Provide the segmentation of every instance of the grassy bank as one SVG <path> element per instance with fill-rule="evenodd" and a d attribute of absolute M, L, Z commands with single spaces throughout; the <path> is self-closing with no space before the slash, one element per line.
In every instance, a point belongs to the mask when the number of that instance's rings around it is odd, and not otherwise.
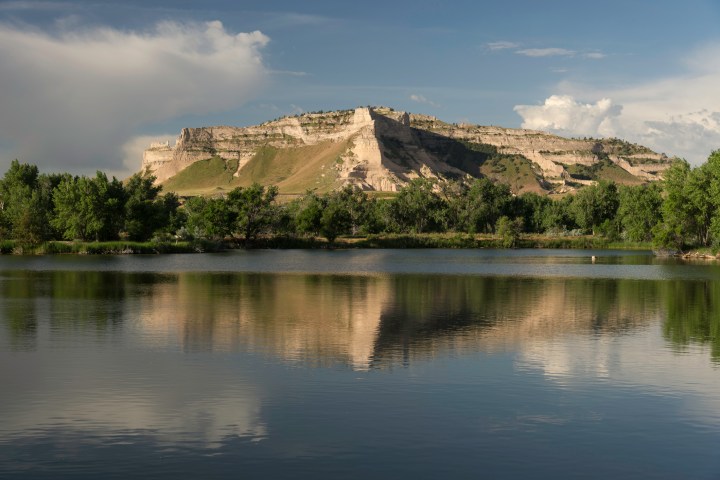
<path fill-rule="evenodd" d="M 32 245 L 25 242 L 6 240 L 0 242 L 0 254 L 36 255 L 51 254 L 151 254 L 174 253 L 191 253 L 217 251 L 224 249 L 221 243 L 205 241 L 181 242 L 139 242 L 123 241 L 101 242 L 77 242 L 51 241 L 36 245 Z"/>
<path fill-rule="evenodd" d="M 260 238 L 247 245 L 242 241 L 214 242 L 203 240 L 176 242 L 136 242 L 124 241 L 102 242 L 76 242 L 52 241 L 34 245 L 12 240 L 0 241 L 0 254 L 40 255 L 45 254 L 147 254 L 215 252 L 227 249 L 251 248 L 260 249 L 385 248 L 393 249 L 416 248 L 505 248 L 503 238 L 491 235 L 449 234 L 388 234 L 360 237 L 341 237 L 330 243 L 321 238 L 299 237 L 287 237 L 283 236 Z M 574 236 L 562 237 L 539 235 L 522 235 L 516 240 L 514 248 L 587 249 L 652 249 L 651 245 L 646 243 L 610 242 L 601 237 L 585 236 Z"/>

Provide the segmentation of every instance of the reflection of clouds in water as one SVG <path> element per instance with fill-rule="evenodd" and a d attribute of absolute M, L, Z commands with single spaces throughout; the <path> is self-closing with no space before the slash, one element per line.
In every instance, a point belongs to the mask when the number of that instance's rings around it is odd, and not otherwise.
<path fill-rule="evenodd" d="M 51 408 L 44 405 L 28 409 L 27 404 L 16 411 L 11 405 L 9 409 L 10 413 L 0 424 L 0 436 L 6 442 L 27 432 L 60 427 L 73 431 L 96 432 L 105 438 L 125 434 L 148 434 L 161 443 L 176 444 L 182 442 L 196 443 L 209 448 L 219 447 L 224 439 L 231 437 L 249 437 L 258 441 L 266 436 L 266 428 L 260 421 L 260 402 L 235 397 L 210 399 L 186 403 L 180 410 L 174 409 L 169 410 L 152 398 L 140 398 L 136 395 L 114 395 L 104 398 L 69 399 L 58 403 L 57 393 L 52 393 L 55 402 Z"/>
<path fill-rule="evenodd" d="M 590 338 L 578 335 L 569 337 L 551 338 L 539 341 L 529 341 L 522 345 L 518 367 L 522 369 L 541 369 L 546 376 L 563 385 L 566 379 L 583 377 L 597 379 L 609 378 L 612 359 L 612 339 L 605 336 Z"/>
<path fill-rule="evenodd" d="M 686 353 L 678 352 L 662 338 L 660 331 L 663 325 L 659 322 L 651 327 L 658 330 L 651 335 L 646 332 L 612 337 L 605 336 L 597 338 L 572 335 L 542 341 L 528 342 L 522 345 L 515 366 L 520 370 L 540 370 L 548 380 L 565 389 L 579 391 L 590 388 L 601 382 L 607 382 L 617 387 L 624 387 L 668 398 L 680 399 L 683 406 L 682 415 L 701 417 L 704 422 L 712 420 L 720 424 L 720 385 L 717 367 L 707 361 L 707 354 L 701 346 L 693 346 Z"/>
<path fill-rule="evenodd" d="M 224 439 L 237 436 L 261 439 L 266 436 L 266 429 L 261 419 L 261 398 L 255 388 L 239 378 L 238 373 L 216 369 L 211 377 L 185 365 L 176 357 L 165 359 L 140 354 L 134 359 L 112 355 L 87 357 L 82 361 L 64 356 L 62 366 L 50 357 L 23 367 L 23 373 L 29 380 L 16 383 L 19 388 L 0 393 L 3 415 L 0 419 L 0 441 L 8 441 L 45 430 L 60 429 L 70 432 L 81 431 L 106 437 L 126 435 L 149 435 L 157 441 L 170 444 L 191 443 L 213 448 L 220 446 Z M 118 376 L 117 368 L 125 369 Z"/>

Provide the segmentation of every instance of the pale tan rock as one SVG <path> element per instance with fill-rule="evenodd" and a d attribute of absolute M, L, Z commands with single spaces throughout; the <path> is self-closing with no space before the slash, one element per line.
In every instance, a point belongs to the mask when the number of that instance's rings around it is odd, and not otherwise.
<path fill-rule="evenodd" d="M 215 156 L 228 160 L 238 160 L 235 177 L 244 175 L 242 169 L 263 146 L 281 149 L 317 145 L 326 142 L 347 142 L 348 148 L 339 157 L 339 163 L 331 169 L 317 174 L 336 175 L 338 185 L 353 184 L 365 190 L 396 191 L 412 179 L 420 177 L 438 179 L 467 177 L 470 173 L 447 163 L 443 149 L 454 142 L 484 144 L 496 147 L 498 153 L 523 156 L 533 163 L 542 183 L 550 188 L 554 185 L 561 187 L 570 180 L 576 184 L 593 183 L 570 178 L 565 166 L 576 164 L 591 166 L 606 158 L 642 181 L 657 180 L 670 163 L 666 157 L 638 147 L 639 152 L 621 155 L 614 151 L 611 143 L 592 139 L 569 139 L 538 131 L 463 124 L 448 124 L 432 116 L 395 111 L 385 107 L 362 107 L 352 110 L 309 114 L 281 119 L 249 127 L 220 126 L 183 129 L 174 146 L 164 143 L 153 144 L 143 153 L 142 170 L 156 175 L 158 183 L 162 183 L 197 161 Z"/>

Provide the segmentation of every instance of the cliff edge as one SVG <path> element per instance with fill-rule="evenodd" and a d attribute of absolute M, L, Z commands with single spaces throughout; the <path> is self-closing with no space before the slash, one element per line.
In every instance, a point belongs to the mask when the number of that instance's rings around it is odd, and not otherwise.
<path fill-rule="evenodd" d="M 154 143 L 143 153 L 142 170 L 155 176 L 167 189 L 189 194 L 210 193 L 253 183 L 274 184 L 284 193 L 302 193 L 310 188 L 325 192 L 351 183 L 365 190 L 395 192 L 414 178 L 459 179 L 485 176 L 509 184 L 514 192 L 534 191 L 540 193 L 566 191 L 605 178 L 626 185 L 658 180 L 672 160 L 644 147 L 615 139 L 569 139 L 538 131 L 497 127 L 446 123 L 432 116 L 406 113 L 383 107 L 361 107 L 353 110 L 312 113 L 280 119 L 249 127 L 218 126 L 214 127 L 184 128 L 173 146 L 168 143 Z"/>

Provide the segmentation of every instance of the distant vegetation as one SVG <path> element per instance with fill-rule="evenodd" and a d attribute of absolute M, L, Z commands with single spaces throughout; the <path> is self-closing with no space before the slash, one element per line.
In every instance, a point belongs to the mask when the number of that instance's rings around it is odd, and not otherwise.
<path fill-rule="evenodd" d="M 332 243 L 339 237 L 354 238 L 359 246 L 395 245 L 400 246 L 427 246 L 427 235 L 437 235 L 430 243 L 451 246 L 524 246 L 531 237 L 541 235 L 547 239 L 578 238 L 584 236 L 605 241 L 648 242 L 671 249 L 720 248 L 720 149 L 701 166 L 692 169 L 687 162 L 677 162 L 666 171 L 664 183 L 620 187 L 612 181 L 601 181 L 557 200 L 529 192 L 515 197 L 508 186 L 486 178 L 438 183 L 427 179 L 415 179 L 394 196 L 376 197 L 351 186 L 321 194 L 311 190 L 287 202 L 278 202 L 278 187 L 257 184 L 236 187 L 223 196 L 200 196 L 181 199 L 171 192 L 163 194 L 151 176 L 133 175 L 124 183 L 99 171 L 94 177 L 39 173 L 38 167 L 14 161 L 0 182 L 0 252 L 18 250 L 18 246 L 47 245 L 34 251 L 52 252 L 79 251 L 75 248 L 48 245 L 48 241 L 121 242 L 84 251 L 182 251 L 207 248 L 219 242 L 233 242 L 249 246 L 308 246 L 320 237 Z M 482 233 L 494 239 L 490 244 L 477 240 Z M 178 248 L 156 248 L 152 245 L 176 244 Z M 583 240 L 572 245 L 595 245 Z"/>

